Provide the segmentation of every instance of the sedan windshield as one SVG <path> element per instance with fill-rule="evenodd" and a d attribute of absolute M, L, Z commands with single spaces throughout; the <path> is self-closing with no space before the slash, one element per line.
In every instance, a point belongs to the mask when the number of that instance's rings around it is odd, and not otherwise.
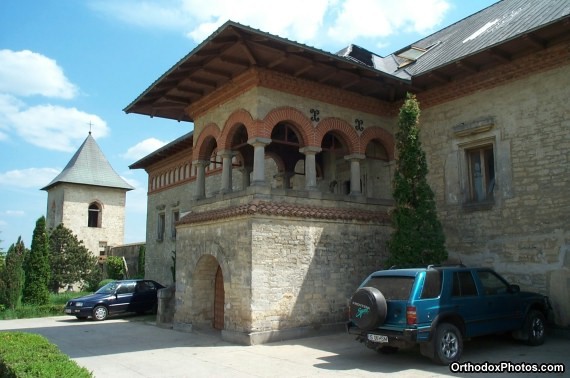
<path fill-rule="evenodd" d="M 101 287 L 98 291 L 97 289 L 96 294 L 110 294 L 114 293 L 117 288 L 118 284 L 118 282 L 111 282 Z"/>

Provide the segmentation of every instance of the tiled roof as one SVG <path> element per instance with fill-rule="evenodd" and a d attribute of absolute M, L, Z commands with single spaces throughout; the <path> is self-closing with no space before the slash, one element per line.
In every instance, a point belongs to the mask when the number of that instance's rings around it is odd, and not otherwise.
<path fill-rule="evenodd" d="M 410 48 L 404 48 L 383 58 L 370 52 L 371 56 L 362 53 L 365 49 L 352 47 L 342 50 L 339 54 L 368 65 L 373 61 L 372 66 L 380 71 L 404 78 L 408 78 L 423 74 L 450 63 L 508 41 L 516 37 L 530 33 L 535 30 L 567 17 L 570 15 L 570 0 L 540 0 L 536 1 L 522 0 L 502 0 L 464 19 L 412 44 L 411 46 L 429 50 L 414 62 L 398 70 L 398 65 L 404 60 L 397 55 Z"/>
<path fill-rule="evenodd" d="M 68 163 L 64 170 L 47 185 L 41 190 L 47 190 L 59 183 L 69 183 L 98 186 L 124 189 L 125 190 L 135 189 L 125 181 L 115 172 L 90 133 L 83 143 Z"/>
<path fill-rule="evenodd" d="M 381 223 L 385 223 L 389 222 L 389 217 L 386 211 L 375 211 L 351 209 L 333 208 L 329 208 L 303 205 L 279 202 L 270 202 L 258 200 L 252 200 L 251 202 L 242 205 L 197 213 L 190 213 L 181 218 L 178 224 L 192 224 L 242 216 L 259 215 L 278 216 L 298 218 L 312 219 L 358 221 Z"/>

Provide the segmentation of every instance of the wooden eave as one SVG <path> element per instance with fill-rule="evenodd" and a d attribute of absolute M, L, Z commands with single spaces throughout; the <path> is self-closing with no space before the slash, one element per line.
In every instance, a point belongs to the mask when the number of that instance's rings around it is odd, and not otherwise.
<path fill-rule="evenodd" d="M 193 122 L 192 118 L 186 108 L 227 84 L 233 79 L 254 67 L 268 69 L 302 79 L 336 87 L 375 98 L 384 101 L 390 101 L 405 96 L 407 80 L 400 79 L 342 57 L 300 44 L 231 22 L 228 22 L 164 74 L 136 99 L 123 110 L 127 113 L 134 113 L 151 116 Z"/>

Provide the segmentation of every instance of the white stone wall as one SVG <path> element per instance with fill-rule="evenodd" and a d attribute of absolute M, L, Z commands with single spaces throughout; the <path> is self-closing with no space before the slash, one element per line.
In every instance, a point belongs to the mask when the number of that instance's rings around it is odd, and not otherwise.
<path fill-rule="evenodd" d="M 62 183 L 48 191 L 48 201 L 47 224 L 48 228 L 54 228 L 61 222 L 74 233 L 95 256 L 99 256 L 99 242 L 106 242 L 108 246 L 124 244 L 125 203 L 126 199 L 126 192 L 121 189 Z M 101 227 L 88 227 L 88 205 L 96 200 L 102 205 L 102 220 Z"/>

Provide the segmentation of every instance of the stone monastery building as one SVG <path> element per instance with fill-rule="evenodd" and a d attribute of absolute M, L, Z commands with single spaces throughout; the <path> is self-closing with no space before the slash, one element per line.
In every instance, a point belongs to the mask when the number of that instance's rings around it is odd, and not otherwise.
<path fill-rule="evenodd" d="M 168 285 L 175 279 L 173 327 L 180 329 L 203 326 L 220 329 L 225 340 L 248 344 L 301 336 L 342 324 L 347 318 L 347 299 L 366 275 L 383 267 L 387 254 L 386 243 L 391 232 L 392 179 L 398 152 L 395 148 L 398 112 L 407 93 L 415 93 L 421 105 L 421 136 L 430 171 L 427 179 L 434 192 L 450 255 L 466 264 L 490 266 L 523 287 L 550 295 L 558 325 L 570 327 L 570 2 L 555 0 L 504 0 L 383 58 L 355 44 L 333 54 L 229 21 L 166 72 L 128 106 L 124 111 L 187 123 L 191 131 L 130 166 L 149 172 L 146 276 Z"/>
<path fill-rule="evenodd" d="M 86 248 L 97 256 L 105 256 L 108 247 L 124 244 L 124 235 L 126 192 L 135 189 L 122 179 L 113 169 L 90 133 L 68 163 L 62 172 L 43 188 L 48 194 L 46 222 L 46 228 L 51 229 L 62 223 L 83 241 Z"/>

